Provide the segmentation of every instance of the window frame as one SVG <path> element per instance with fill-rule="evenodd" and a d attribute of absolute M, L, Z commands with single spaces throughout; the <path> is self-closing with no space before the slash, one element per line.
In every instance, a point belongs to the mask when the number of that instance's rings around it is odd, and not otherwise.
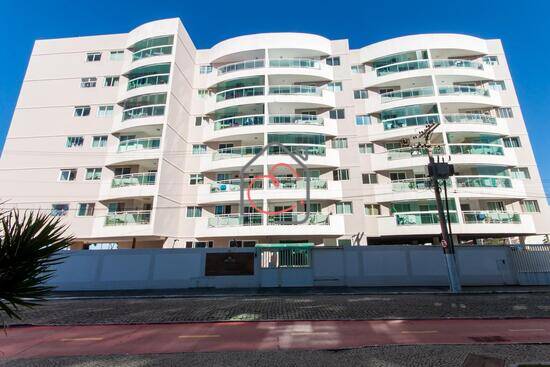
<path fill-rule="evenodd" d="M 77 217 L 91 217 L 94 215 L 95 209 L 95 203 L 93 202 L 86 202 L 84 203 L 78 203 L 76 214 Z M 82 209 L 84 205 L 84 212 L 82 215 Z"/>
<path fill-rule="evenodd" d="M 368 91 L 365 89 L 358 89 L 353 91 L 353 96 L 355 100 L 359 100 L 368 99 Z"/>
<path fill-rule="evenodd" d="M 336 181 L 348 181 L 350 180 L 350 176 L 349 169 L 345 168 L 341 168 L 333 170 L 333 180 Z"/>
<path fill-rule="evenodd" d="M 92 142 L 91 147 L 94 148 L 103 148 L 107 146 L 108 140 L 108 135 L 97 135 L 92 137 Z M 98 145 L 94 145 L 95 140 L 99 142 Z"/>
<path fill-rule="evenodd" d="M 82 105 L 84 106 L 75 106 L 73 112 L 73 117 L 85 117 L 90 116 L 91 112 L 91 106 L 87 105 Z M 82 114 L 79 114 L 76 112 L 80 110 L 82 110 Z"/>
<path fill-rule="evenodd" d="M 198 218 L 202 217 L 202 207 L 198 206 L 187 206 L 186 209 L 186 218 Z M 192 215 L 189 214 L 191 213 Z"/>
<path fill-rule="evenodd" d="M 74 148 L 82 148 L 84 145 L 84 137 L 82 136 L 67 136 L 66 140 L 65 147 L 69 149 Z"/>
<path fill-rule="evenodd" d="M 95 88 L 97 85 L 97 77 L 82 77 L 81 80 L 80 87 L 83 88 Z"/>
<path fill-rule="evenodd" d="M 114 75 L 110 75 L 112 76 L 105 76 L 104 79 L 103 87 L 108 87 L 108 88 L 112 87 L 116 87 L 119 85 L 120 81 L 120 76 Z M 110 82 L 107 81 L 111 80 L 110 81 Z"/>
<path fill-rule="evenodd" d="M 332 148 L 335 149 L 347 149 L 348 147 L 348 138 L 344 137 L 336 137 L 332 139 Z"/>
<path fill-rule="evenodd" d="M 351 201 L 340 201 L 335 204 L 335 211 L 336 215 L 352 215 L 353 213 L 353 202 Z M 349 208 L 349 212 L 345 210 L 345 208 Z M 341 212 L 339 212 L 339 207 L 340 209 Z"/>
<path fill-rule="evenodd" d="M 374 154 L 374 144 L 372 143 L 359 143 L 358 145 L 360 154 Z"/>
<path fill-rule="evenodd" d="M 189 179 L 188 184 L 191 185 L 197 185 L 204 184 L 204 175 L 201 173 L 192 173 L 190 174 L 189 175 Z"/>
<path fill-rule="evenodd" d="M 71 168 L 67 169 L 60 169 L 59 171 L 58 178 L 58 182 L 70 182 L 75 181 L 77 176 L 78 170 L 75 168 Z M 68 176 L 65 178 L 67 179 L 63 179 L 65 171 L 66 172 L 68 172 Z"/>
<path fill-rule="evenodd" d="M 100 181 L 102 176 L 102 168 L 100 167 L 93 167 L 89 168 L 86 168 L 84 179 L 86 181 Z M 91 172 L 91 177 L 90 175 Z"/>
<path fill-rule="evenodd" d="M 369 185 L 379 184 L 378 183 L 378 174 L 373 172 L 370 172 L 366 173 L 362 173 L 362 184 Z M 366 181 L 365 178 L 368 178 Z M 373 178 L 374 176 L 374 180 Z"/>
<path fill-rule="evenodd" d="M 53 203 L 51 204 L 50 215 L 55 216 L 67 216 L 68 212 L 70 209 L 70 207 L 68 203 Z M 62 206 L 66 208 L 61 210 L 54 208 L 57 206 Z"/>
<path fill-rule="evenodd" d="M 120 61 L 124 60 L 124 54 L 125 54 L 124 50 L 111 50 L 109 54 L 109 60 L 112 61 Z M 116 55 L 116 57 L 113 57 L 113 55 Z"/>
<path fill-rule="evenodd" d="M 339 66 L 341 65 L 341 61 L 339 56 L 330 56 L 332 57 L 327 57 L 325 60 L 327 65 L 334 66 Z"/>
<path fill-rule="evenodd" d="M 379 204 L 364 204 L 364 209 L 365 215 L 370 216 L 380 216 L 381 214 L 381 205 Z M 372 211 L 373 208 L 377 208 L 377 214 L 373 214 Z"/>
<path fill-rule="evenodd" d="M 340 120 L 345 119 L 345 109 L 333 109 L 329 111 L 329 118 L 331 119 Z"/>
<path fill-rule="evenodd" d="M 86 62 L 97 62 L 101 61 L 102 56 L 102 52 L 87 52 L 86 55 Z M 90 56 L 92 56 L 92 59 L 90 59 Z M 97 60 L 96 58 L 97 56 Z"/>
<path fill-rule="evenodd" d="M 207 152 L 207 145 L 205 144 L 192 144 L 192 153 L 193 155 L 197 155 L 206 154 Z"/>
<path fill-rule="evenodd" d="M 96 113 L 96 117 L 101 118 L 103 118 L 112 117 L 114 113 L 114 105 L 99 105 Z"/>

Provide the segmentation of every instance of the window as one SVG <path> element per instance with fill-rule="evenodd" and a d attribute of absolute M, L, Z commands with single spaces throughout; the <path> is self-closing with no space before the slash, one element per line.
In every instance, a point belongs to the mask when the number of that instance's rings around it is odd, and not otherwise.
<path fill-rule="evenodd" d="M 336 204 L 336 214 L 352 214 L 353 212 L 352 206 L 352 202 L 339 202 L 337 203 Z"/>
<path fill-rule="evenodd" d="M 519 179 L 530 179 L 530 175 L 529 171 L 527 167 L 515 167 L 510 169 L 510 175 L 512 178 Z"/>
<path fill-rule="evenodd" d="M 187 207 L 187 211 L 186 216 L 189 218 L 197 218 L 202 216 L 202 209 L 201 207 L 191 206 L 192 207 Z"/>
<path fill-rule="evenodd" d="M 366 99 L 368 98 L 368 94 L 367 90 L 363 89 L 359 90 L 354 90 L 354 99 Z"/>
<path fill-rule="evenodd" d="M 537 200 L 523 200 L 521 203 L 522 211 L 526 213 L 536 213 L 540 212 L 540 209 Z"/>
<path fill-rule="evenodd" d="M 76 106 L 74 109 L 74 114 L 72 114 L 76 117 L 83 117 L 88 116 L 90 115 L 91 107 L 89 106 Z"/>
<path fill-rule="evenodd" d="M 96 62 L 101 60 L 101 53 L 99 52 L 93 52 L 91 53 L 87 53 L 86 57 L 86 61 L 89 62 Z"/>
<path fill-rule="evenodd" d="M 191 185 L 203 184 L 204 182 L 204 178 L 202 174 L 190 174 L 190 178 L 189 183 Z"/>
<path fill-rule="evenodd" d="M 199 89 L 198 92 L 199 97 L 204 98 L 209 96 L 209 91 L 206 89 Z"/>
<path fill-rule="evenodd" d="M 352 65 L 351 68 L 352 73 L 365 73 L 365 66 L 361 64 L 359 65 Z"/>
<path fill-rule="evenodd" d="M 375 216 L 380 215 L 381 210 L 380 209 L 380 205 L 378 204 L 365 204 L 364 208 L 365 210 L 365 214 L 371 216 Z"/>
<path fill-rule="evenodd" d="M 222 215 L 231 214 L 231 205 L 216 205 L 215 208 L 215 215 Z"/>
<path fill-rule="evenodd" d="M 119 76 L 107 76 L 109 77 L 105 77 L 104 84 L 105 87 L 111 87 L 118 86 L 119 82 Z"/>
<path fill-rule="evenodd" d="M 106 146 L 108 137 L 106 135 L 104 136 L 94 136 L 92 142 L 92 147 L 95 148 L 99 148 L 104 147 Z"/>
<path fill-rule="evenodd" d="M 484 56 L 482 59 L 483 63 L 487 65 L 499 65 L 498 57 L 496 56 Z"/>
<path fill-rule="evenodd" d="M 329 117 L 332 119 L 344 119 L 345 117 L 345 110 L 343 109 L 334 109 L 329 112 Z"/>
<path fill-rule="evenodd" d="M 502 91 L 506 90 L 506 86 L 504 81 L 492 81 L 488 82 L 489 89 L 497 91 Z"/>
<path fill-rule="evenodd" d="M 101 178 L 102 169 L 100 168 L 88 168 L 86 169 L 85 180 L 100 180 Z"/>
<path fill-rule="evenodd" d="M 359 152 L 363 154 L 375 153 L 374 152 L 374 147 L 372 143 L 360 143 L 359 146 Z"/>
<path fill-rule="evenodd" d="M 192 154 L 205 154 L 207 150 L 207 146 L 204 144 L 194 144 L 192 147 Z"/>
<path fill-rule="evenodd" d="M 119 61 L 123 60 L 124 56 L 124 50 L 113 50 L 115 51 L 110 51 L 110 60 L 113 61 Z"/>
<path fill-rule="evenodd" d="M 97 117 L 110 117 L 113 115 L 114 107 L 113 105 L 108 105 L 104 106 L 99 106 L 97 113 Z"/>
<path fill-rule="evenodd" d="M 390 179 L 392 182 L 397 181 L 399 181 L 407 179 L 407 176 L 405 172 L 390 172 Z"/>
<path fill-rule="evenodd" d="M 79 203 L 78 207 L 77 216 L 81 216 L 79 217 L 86 216 L 93 216 L 95 207 L 95 203 Z"/>
<path fill-rule="evenodd" d="M 195 118 L 195 126 L 200 126 L 202 125 L 203 117 L 201 116 L 199 116 Z"/>
<path fill-rule="evenodd" d="M 513 118 L 513 113 L 511 108 L 507 107 L 505 108 L 499 108 L 495 111 L 497 112 L 497 117 L 502 118 Z"/>
<path fill-rule="evenodd" d="M 332 142 L 332 147 L 335 149 L 341 149 L 348 148 L 348 142 L 347 138 L 334 138 Z"/>
<path fill-rule="evenodd" d="M 327 85 L 327 89 L 332 91 L 335 92 L 340 92 L 343 90 L 342 83 L 343 82 L 329 82 Z"/>
<path fill-rule="evenodd" d="M 77 173 L 77 169 L 62 169 L 61 171 L 60 169 L 59 180 L 60 181 L 74 181 L 76 178 Z"/>
<path fill-rule="evenodd" d="M 339 66 L 340 64 L 340 57 L 330 57 L 326 59 L 326 64 L 328 65 L 335 66 Z"/>
<path fill-rule="evenodd" d="M 66 146 L 68 148 L 79 147 L 83 146 L 84 140 L 85 139 L 81 136 L 69 136 L 71 137 L 67 137 Z"/>
<path fill-rule="evenodd" d="M 396 89 L 392 88 L 380 88 L 379 90 L 379 94 L 381 95 L 386 93 L 390 93 L 394 91 Z"/>
<path fill-rule="evenodd" d="M 67 204 L 52 204 L 51 215 L 54 216 L 65 216 L 67 213 L 69 209 L 69 205 Z"/>
<path fill-rule="evenodd" d="M 86 78 L 81 78 L 81 88 L 91 88 L 96 87 L 97 78 L 95 77 L 88 77 Z"/>
<path fill-rule="evenodd" d="M 362 180 L 363 184 L 377 184 L 378 182 L 376 173 L 365 173 L 367 174 L 362 174 Z"/>
<path fill-rule="evenodd" d="M 333 180 L 336 181 L 340 181 L 349 180 L 349 169 L 338 169 L 333 171 Z"/>
<path fill-rule="evenodd" d="M 510 148 L 516 148 L 521 147 L 520 137 L 505 137 L 504 139 L 503 137 L 504 146 Z"/>
<path fill-rule="evenodd" d="M 497 211 L 502 212 L 506 211 L 506 207 L 503 201 L 495 201 L 493 202 L 487 202 L 487 206 L 488 210 L 493 211 Z"/>
<path fill-rule="evenodd" d="M 371 120 L 369 115 L 358 115 L 355 117 L 355 121 L 356 125 L 369 125 L 371 124 Z"/>
<path fill-rule="evenodd" d="M 212 66 L 210 65 L 201 65 L 200 68 L 200 74 L 208 74 L 212 72 Z"/>

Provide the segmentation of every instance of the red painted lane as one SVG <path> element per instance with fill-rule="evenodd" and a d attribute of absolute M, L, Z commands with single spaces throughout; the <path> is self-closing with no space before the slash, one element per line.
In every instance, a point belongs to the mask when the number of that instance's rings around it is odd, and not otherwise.
<path fill-rule="evenodd" d="M 481 336 L 488 343 L 550 343 L 550 319 L 465 320 L 449 320 L 321 321 L 241 322 L 162 324 L 138 325 L 49 326 L 20 327 L 9 329 L 7 336 L 0 335 L 0 355 L 7 358 L 85 355 L 165 353 L 186 352 L 267 350 L 286 349 L 326 349 L 349 348 L 387 344 L 479 344 Z"/>

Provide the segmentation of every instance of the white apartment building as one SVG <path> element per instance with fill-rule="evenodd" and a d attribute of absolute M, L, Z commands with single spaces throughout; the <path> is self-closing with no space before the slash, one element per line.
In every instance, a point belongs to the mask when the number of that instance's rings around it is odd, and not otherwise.
<path fill-rule="evenodd" d="M 403 139 L 416 135 L 428 122 L 440 122 L 432 137 L 435 154 L 455 165 L 456 175 L 448 181 L 449 210 L 454 240 L 464 243 L 523 241 L 526 236 L 548 233 L 548 205 L 501 42 L 456 34 L 424 34 L 397 38 L 350 50 L 347 40 L 331 40 L 312 34 L 284 33 L 255 34 L 228 39 L 208 49 L 197 49 L 178 18 L 147 23 L 125 34 L 46 40 L 35 42 L 0 163 L 0 199 L 8 202 L 3 206 L 45 210 L 63 218 L 76 238 L 73 249 L 115 243 L 121 248 L 224 247 L 286 242 L 308 242 L 320 245 L 437 243 L 440 231 L 433 193 L 427 178 L 427 152 L 403 146 Z M 307 150 L 311 182 L 309 220 L 303 224 L 284 224 L 286 220 L 303 218 L 304 179 L 276 171 L 281 183 L 277 188 L 266 178 L 254 181 L 251 192 L 258 209 L 288 212 L 268 215 L 248 207 L 239 215 L 239 171 L 266 143 L 279 142 L 294 151 Z M 247 171 L 250 176 L 265 175 L 278 163 L 291 164 L 301 173 L 296 162 L 276 148 L 269 148 Z"/>

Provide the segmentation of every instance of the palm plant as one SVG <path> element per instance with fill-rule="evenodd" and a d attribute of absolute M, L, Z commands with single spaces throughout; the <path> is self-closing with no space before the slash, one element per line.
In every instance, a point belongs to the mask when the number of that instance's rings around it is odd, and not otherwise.
<path fill-rule="evenodd" d="M 0 316 L 4 313 L 10 318 L 21 319 L 19 312 L 21 307 L 32 308 L 44 300 L 54 287 L 46 285 L 45 282 L 53 276 L 54 271 L 53 266 L 62 262 L 65 257 L 59 251 L 69 246 L 74 237 L 65 235 L 66 227 L 60 223 L 60 219 L 43 212 L 25 212 L 21 214 L 16 210 L 11 210 L 3 213 L 0 218 Z"/>

